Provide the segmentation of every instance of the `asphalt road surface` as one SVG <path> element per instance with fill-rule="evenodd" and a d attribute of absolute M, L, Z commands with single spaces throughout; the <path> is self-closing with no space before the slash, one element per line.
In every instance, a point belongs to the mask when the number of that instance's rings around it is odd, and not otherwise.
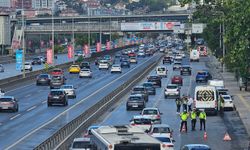
<path fill-rule="evenodd" d="M 163 114 L 162 117 L 162 123 L 170 125 L 174 131 L 173 136 L 176 142 L 174 144 L 174 149 L 179 150 L 183 145 L 188 144 L 193 144 L 200 143 L 209 145 L 213 150 L 247 150 L 248 144 L 248 137 L 245 129 L 238 115 L 235 111 L 225 112 L 224 117 L 220 116 L 207 116 L 206 126 L 207 135 L 207 139 L 203 140 L 204 132 L 199 130 L 199 120 L 197 120 L 196 131 L 191 131 L 191 122 L 192 121 L 188 120 L 188 133 L 179 133 L 180 123 L 180 117 L 176 113 L 176 105 L 174 99 L 164 99 L 164 89 L 167 84 L 171 82 L 171 77 L 174 75 L 179 75 L 181 72 L 172 70 L 172 65 L 167 65 L 169 71 L 168 73 L 168 77 L 162 79 L 162 88 L 157 88 L 156 95 L 154 96 L 149 96 L 149 102 L 147 103 L 147 107 L 158 107 Z M 133 115 L 139 115 L 140 111 L 126 111 L 126 101 L 129 95 L 129 92 L 122 100 L 121 102 L 112 108 L 94 124 L 101 125 L 107 125 L 128 124 Z M 182 64 L 190 64 L 192 68 L 192 76 L 183 76 L 184 81 L 181 90 L 181 94 L 189 94 L 193 97 L 194 93 L 194 89 L 197 84 L 195 82 L 195 76 L 197 71 L 201 69 L 206 69 L 205 63 L 208 59 L 203 57 L 200 62 L 194 62 L 190 63 L 188 59 L 184 58 Z M 223 141 L 224 136 L 227 131 L 233 140 L 230 141 Z M 155 75 L 155 70 L 150 73 Z M 142 84 L 145 80 L 141 82 Z"/>
<path fill-rule="evenodd" d="M 145 68 L 151 63 L 149 62 L 160 58 L 160 54 L 156 54 L 152 57 L 140 58 L 138 64 L 132 64 L 130 69 L 124 68 L 122 74 L 111 74 L 110 71 L 103 70 L 99 71 L 92 61 L 91 66 L 93 73 L 93 79 L 79 79 L 78 74 L 72 74 L 66 73 L 65 75 L 67 79 L 66 84 L 72 84 L 76 87 L 77 99 L 69 99 L 69 106 L 65 107 L 57 106 L 48 108 L 46 102 L 49 90 L 49 87 L 45 86 L 36 86 L 34 82 L 27 82 L 27 84 L 13 89 L 6 92 L 6 95 L 11 95 L 16 97 L 19 101 L 19 112 L 15 113 L 5 112 L 1 113 L 0 118 L 0 145 L 1 149 L 31 149 L 45 140 L 55 132 L 94 104 L 102 98 L 107 94 L 129 79 L 132 75 Z"/>

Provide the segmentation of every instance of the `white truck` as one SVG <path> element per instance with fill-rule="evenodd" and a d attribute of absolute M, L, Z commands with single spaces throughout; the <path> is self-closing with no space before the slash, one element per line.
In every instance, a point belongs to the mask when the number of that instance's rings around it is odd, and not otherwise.
<path fill-rule="evenodd" d="M 208 85 L 213 86 L 215 86 L 217 88 L 224 88 L 224 81 L 222 80 L 216 79 L 212 79 L 214 80 L 208 80 Z"/>
<path fill-rule="evenodd" d="M 202 86 L 197 86 L 195 87 L 194 100 L 194 108 L 198 109 L 204 109 L 206 113 L 207 112 L 211 112 L 215 115 L 217 114 L 218 108 L 218 98 L 216 88 L 215 86 L 205 85 L 200 85 Z"/>
<path fill-rule="evenodd" d="M 199 56 L 199 51 L 195 49 L 193 49 L 192 51 L 191 49 L 190 56 L 190 62 L 195 61 L 199 62 L 200 54 Z"/>

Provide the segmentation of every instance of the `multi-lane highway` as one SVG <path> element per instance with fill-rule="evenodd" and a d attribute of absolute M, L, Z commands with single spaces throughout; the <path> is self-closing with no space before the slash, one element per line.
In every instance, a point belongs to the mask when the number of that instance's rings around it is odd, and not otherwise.
<path fill-rule="evenodd" d="M 178 114 L 176 114 L 176 105 L 174 99 L 164 99 L 164 89 L 167 84 L 171 82 L 171 77 L 174 75 L 179 75 L 181 72 L 172 70 L 172 65 L 167 65 L 168 69 L 168 77 L 162 79 L 162 88 L 157 88 L 156 95 L 154 96 L 149 96 L 149 102 L 147 103 L 147 107 L 158 107 L 163 114 L 162 117 L 162 123 L 170 125 L 174 131 L 173 136 L 176 142 L 175 143 L 174 149 L 179 149 L 186 144 L 201 143 L 209 145 L 213 150 L 247 150 L 248 144 L 248 136 L 242 123 L 239 117 L 235 111 L 231 112 L 225 112 L 224 117 L 219 116 L 208 116 L 206 126 L 207 124 L 207 140 L 204 139 L 204 131 L 199 131 L 199 119 L 197 122 L 196 131 L 191 131 L 191 122 L 192 121 L 188 120 L 188 133 L 179 133 L 180 123 L 180 118 Z M 140 111 L 126 111 L 126 101 L 129 95 L 129 93 L 125 96 L 124 96 L 121 102 L 117 107 L 117 105 L 112 108 L 95 123 L 97 125 L 107 125 L 128 124 L 133 115 L 139 115 Z M 181 90 L 181 94 L 190 94 L 192 97 L 194 93 L 194 89 L 197 84 L 195 82 L 195 73 L 199 70 L 206 68 L 205 63 L 209 58 L 202 58 L 201 62 L 191 62 L 192 72 L 192 76 L 183 76 L 184 81 Z M 223 141 L 224 136 L 226 132 L 230 133 L 232 141 Z M 185 64 L 189 63 L 187 58 L 185 58 L 182 63 Z M 137 84 L 139 85 L 144 82 L 146 79 Z M 155 74 L 154 69 L 150 74 Z"/>
<path fill-rule="evenodd" d="M 27 82 L 27 84 L 16 88 L 6 92 L 6 95 L 11 95 L 16 97 L 19 101 L 19 112 L 15 113 L 2 113 L 0 117 L 0 147 L 3 149 L 28 149 L 33 148 L 45 140 L 64 125 L 76 117 L 98 101 L 110 92 L 126 81 L 132 76 L 143 69 L 144 69 L 152 62 L 150 61 L 159 59 L 161 54 L 155 54 L 153 57 L 139 58 L 139 64 L 131 65 L 131 69 L 124 68 L 122 74 L 111 74 L 110 71 L 103 70 L 99 71 L 92 61 L 91 66 L 93 73 L 93 79 L 79 79 L 78 74 L 72 74 L 66 73 L 67 84 L 72 84 L 76 87 L 77 97 L 78 98 L 69 100 L 69 106 L 65 107 L 57 106 L 48 108 L 46 101 L 50 89 L 46 86 L 36 86 L 34 81 L 33 83 Z"/>
<path fill-rule="evenodd" d="M 4 64 L 5 71 L 1 73 L 0 74 L 0 80 L 3 79 L 18 75 L 22 74 L 22 72 L 21 71 L 17 71 L 16 68 L 16 64 L 14 63 L 10 63 L 8 64 Z M 53 60 L 55 60 L 55 65 L 62 64 L 68 62 L 73 61 L 73 59 L 69 59 L 67 56 L 67 54 L 61 54 L 56 57 L 58 58 Z M 44 64 L 40 65 L 32 65 L 33 69 L 33 71 L 37 70 L 44 69 Z M 27 60 L 27 62 L 31 62 L 31 60 Z M 27 73 L 30 71 L 26 71 Z"/>

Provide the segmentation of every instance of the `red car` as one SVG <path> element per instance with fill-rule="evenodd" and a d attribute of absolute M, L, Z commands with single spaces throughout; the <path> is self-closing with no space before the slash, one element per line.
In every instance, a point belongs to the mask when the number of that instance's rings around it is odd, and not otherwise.
<path fill-rule="evenodd" d="M 177 75 L 176 75 L 172 77 L 171 82 L 173 84 L 177 84 L 182 86 L 183 84 L 183 78 L 181 76 Z"/>
<path fill-rule="evenodd" d="M 52 70 L 51 75 L 63 75 L 64 73 L 64 71 L 63 70 L 59 68 L 56 68 Z"/>
<path fill-rule="evenodd" d="M 135 52 L 131 52 L 127 54 L 129 55 L 127 56 L 132 57 L 136 57 L 136 53 Z"/>

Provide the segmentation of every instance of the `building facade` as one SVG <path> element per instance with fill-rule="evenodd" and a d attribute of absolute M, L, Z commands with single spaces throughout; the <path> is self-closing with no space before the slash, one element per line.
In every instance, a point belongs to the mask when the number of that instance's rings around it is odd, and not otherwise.
<path fill-rule="evenodd" d="M 5 7 L 10 8 L 11 6 L 11 0 L 0 0 L 0 7 L 4 7 L 5 9 Z"/>
<path fill-rule="evenodd" d="M 10 19 L 9 14 L 0 14 L 0 38 L 1 52 L 2 54 L 6 52 L 3 51 L 5 51 L 5 47 L 8 46 L 12 45 L 11 44 L 11 30 Z"/>
<path fill-rule="evenodd" d="M 32 7 L 35 9 L 47 8 L 48 9 L 52 8 L 52 2 L 54 1 L 55 3 L 55 0 L 32 0 Z"/>

